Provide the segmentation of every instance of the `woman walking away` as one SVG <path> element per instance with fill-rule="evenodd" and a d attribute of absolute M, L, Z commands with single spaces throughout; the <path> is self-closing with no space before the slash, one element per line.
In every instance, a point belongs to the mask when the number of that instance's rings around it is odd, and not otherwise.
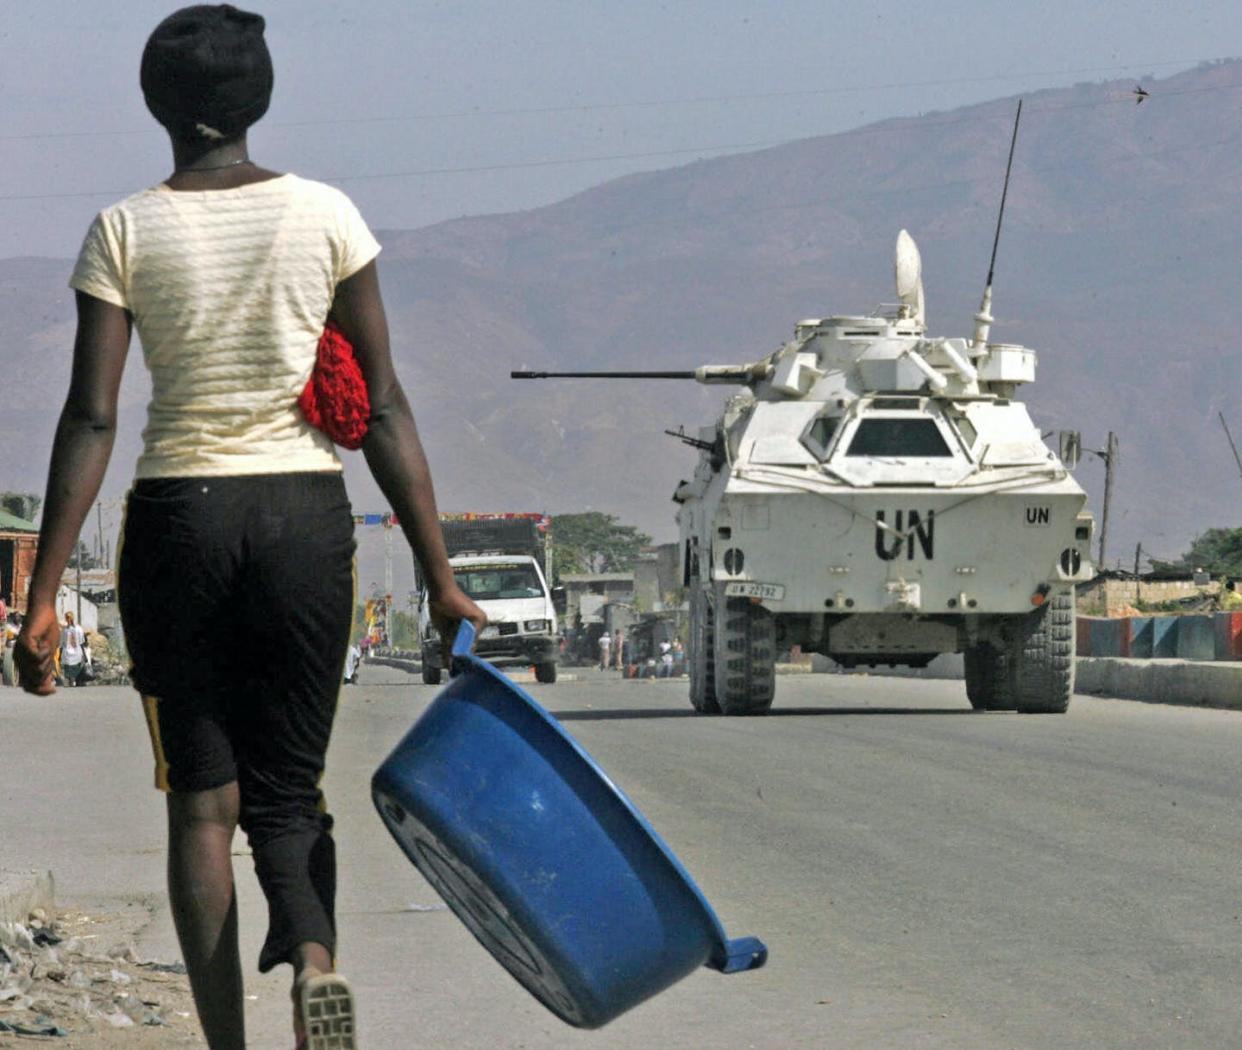
<path fill-rule="evenodd" d="M 270 914 L 259 969 L 293 965 L 294 1038 L 306 1050 L 355 1048 L 355 1004 L 348 983 L 333 972 L 335 868 L 331 823 L 319 787 L 353 620 L 352 515 L 332 441 L 307 423 L 297 407 L 328 319 L 352 342 L 371 405 L 363 448 L 369 467 L 400 520 L 430 588 L 435 624 L 446 639 L 463 618 L 482 626 L 486 617 L 455 585 L 441 537 L 429 471 L 406 399 L 393 371 L 375 261 L 379 246 L 349 199 L 331 187 L 257 166 L 248 155 L 246 131 L 267 109 L 274 77 L 260 18 L 223 4 L 176 11 L 155 29 L 142 55 L 141 82 L 148 108 L 170 135 L 175 170 L 165 181 L 102 211 L 90 228 L 73 274 L 78 316 L 71 383 L 52 452 L 41 542 L 17 656 L 23 687 L 48 695 L 59 638 L 54 602 L 60 576 L 101 483 L 113 443 L 119 386 L 132 326 L 138 331 L 153 387 L 142 454 L 128 501 L 119 569 L 122 619 L 155 755 L 157 786 L 168 792 L 168 880 L 171 907 L 203 1030 L 211 1050 L 244 1050 L 243 989 L 230 852 L 235 825 L 247 833 Z"/>

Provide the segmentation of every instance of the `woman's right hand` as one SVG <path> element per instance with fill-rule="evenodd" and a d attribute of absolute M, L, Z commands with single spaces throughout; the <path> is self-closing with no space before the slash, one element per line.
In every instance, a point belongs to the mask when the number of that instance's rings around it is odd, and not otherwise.
<path fill-rule="evenodd" d="M 31 609 L 27 614 L 14 647 L 14 660 L 18 673 L 19 683 L 24 690 L 35 695 L 46 696 L 55 693 L 54 679 L 55 655 L 60 645 L 60 626 L 54 607 L 44 606 Z"/>

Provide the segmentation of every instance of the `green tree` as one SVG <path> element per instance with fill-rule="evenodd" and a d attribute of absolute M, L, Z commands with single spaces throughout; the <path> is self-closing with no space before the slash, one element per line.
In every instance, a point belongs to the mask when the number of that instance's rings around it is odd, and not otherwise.
<path fill-rule="evenodd" d="M 416 618 L 407 612 L 395 611 L 392 615 L 392 621 L 390 631 L 390 641 L 394 648 L 409 650 L 418 648 L 418 624 Z"/>
<path fill-rule="evenodd" d="M 622 572 L 630 569 L 643 547 L 651 544 L 651 538 L 633 526 L 621 524 L 616 516 L 598 511 L 554 516 L 551 525 L 554 582 L 559 583 L 563 575 L 570 573 L 603 572 Z"/>
<path fill-rule="evenodd" d="M 42 502 L 41 497 L 31 493 L 24 493 L 12 491 L 0 491 L 0 509 L 8 513 L 24 520 L 33 522 L 38 512 Z"/>
<path fill-rule="evenodd" d="M 1166 562 L 1152 561 L 1153 566 L 1159 570 L 1190 571 L 1201 569 L 1214 576 L 1242 576 L 1242 528 L 1210 528 L 1194 539 L 1189 551 L 1176 561 Z"/>

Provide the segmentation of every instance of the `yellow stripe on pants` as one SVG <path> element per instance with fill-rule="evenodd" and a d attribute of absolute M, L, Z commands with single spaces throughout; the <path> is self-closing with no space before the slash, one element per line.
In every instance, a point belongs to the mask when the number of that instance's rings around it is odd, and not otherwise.
<path fill-rule="evenodd" d="M 169 766 L 162 742 L 158 718 L 158 710 L 159 698 L 152 696 L 142 695 L 142 702 L 150 736 L 155 759 L 155 788 L 166 793 L 170 791 L 168 776 Z"/>

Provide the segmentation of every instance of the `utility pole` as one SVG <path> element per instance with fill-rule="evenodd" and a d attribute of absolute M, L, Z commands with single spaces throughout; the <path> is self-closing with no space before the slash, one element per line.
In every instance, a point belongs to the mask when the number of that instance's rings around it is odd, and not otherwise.
<path fill-rule="evenodd" d="M 390 521 L 384 525 L 385 569 L 384 587 L 386 600 L 391 604 L 393 587 L 393 538 L 392 534 L 393 528 Z"/>
<path fill-rule="evenodd" d="M 1141 595 L 1141 585 L 1139 577 L 1140 562 L 1142 550 L 1141 541 L 1136 547 L 1135 555 L 1134 572 L 1136 589 L 1135 594 L 1136 601 L 1140 599 Z"/>
<path fill-rule="evenodd" d="M 1105 465 L 1105 486 L 1103 500 L 1103 509 L 1099 541 L 1097 564 L 1102 568 L 1106 568 L 1107 537 L 1115 471 L 1119 455 L 1119 441 L 1115 433 L 1109 431 L 1105 449 L 1090 449 L 1089 451 L 1103 460 Z"/>

